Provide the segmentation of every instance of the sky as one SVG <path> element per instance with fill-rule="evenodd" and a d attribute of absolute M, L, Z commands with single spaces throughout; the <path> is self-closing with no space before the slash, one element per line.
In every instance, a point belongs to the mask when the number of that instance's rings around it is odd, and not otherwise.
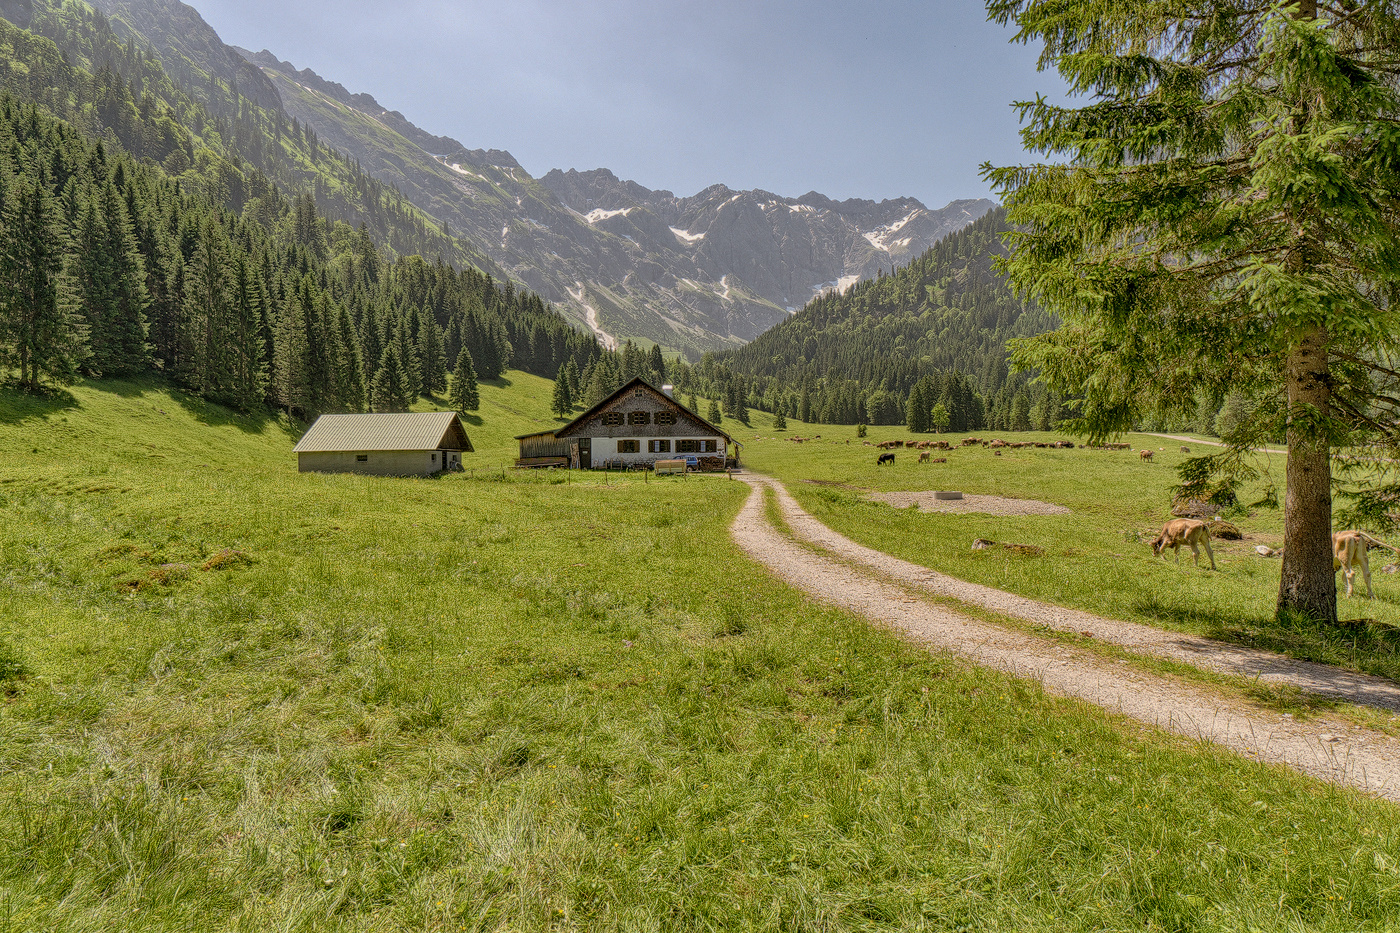
<path fill-rule="evenodd" d="M 1036 71 L 1037 48 L 1011 43 L 1012 30 L 988 22 L 978 0 L 385 0 L 189 0 L 227 43 L 272 53 L 377 100 L 431 133 L 457 138 L 469 149 L 508 149 L 535 178 L 554 168 L 607 169 L 647 187 L 689 196 L 715 183 L 795 197 L 813 190 L 837 199 L 917 197 L 932 208 L 958 198 L 989 196 L 978 166 L 1024 162 L 1012 101 L 1062 93 L 1056 74 Z"/>

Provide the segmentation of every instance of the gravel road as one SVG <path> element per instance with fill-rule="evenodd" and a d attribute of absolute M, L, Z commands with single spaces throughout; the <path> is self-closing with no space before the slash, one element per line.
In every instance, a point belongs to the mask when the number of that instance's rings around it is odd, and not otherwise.
<path fill-rule="evenodd" d="M 982 621 L 913 596 L 910 589 L 956 599 L 1023 620 L 1067 631 L 1087 632 L 1138 653 L 1183 660 L 1201 667 L 1297 686 L 1309 691 L 1391 710 L 1400 710 L 1400 689 L 1389 682 L 1328 667 L 1060 608 L 951 578 L 864 547 L 828 529 L 805 512 L 777 481 L 750 473 L 739 477 L 754 488 L 730 531 L 742 550 L 784 581 L 827 603 L 856 613 L 929 646 L 1020 677 L 1037 680 L 1052 693 L 1079 698 L 1110 711 L 1192 738 L 1213 742 L 1260 761 L 1286 765 L 1307 774 L 1400 802 L 1400 741 L 1323 715 L 1301 722 L 1194 684 L 1139 670 L 1127 662 Z M 795 537 L 814 546 L 811 550 L 774 528 L 764 515 L 764 488 L 772 488 Z"/>

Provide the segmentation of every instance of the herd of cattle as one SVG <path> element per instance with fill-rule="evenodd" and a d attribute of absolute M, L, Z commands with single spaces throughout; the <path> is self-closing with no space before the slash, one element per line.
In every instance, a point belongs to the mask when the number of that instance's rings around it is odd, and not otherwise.
<path fill-rule="evenodd" d="M 891 451 L 902 448 L 920 451 L 918 463 L 946 463 L 948 458 L 932 458 L 931 450 L 951 451 L 955 448 L 947 441 L 932 441 L 906 442 L 902 440 L 892 440 L 874 444 L 868 441 L 864 442 L 864 446 L 872 446 L 881 451 L 887 451 L 878 456 L 876 465 L 895 464 L 895 456 Z M 1008 442 L 998 439 L 988 441 L 978 438 L 966 438 L 961 441 L 960 447 L 970 447 L 979 446 L 992 449 L 999 455 L 1002 449 L 1022 449 L 1029 448 L 1052 449 L 1073 449 L 1076 445 L 1070 441 L 1047 442 Z M 1116 444 L 1112 449 L 1118 449 Z M 1099 449 L 1111 449 L 1107 447 Z"/>
<path fill-rule="evenodd" d="M 1334 568 L 1344 571 L 1346 595 L 1352 596 L 1355 572 L 1359 569 L 1366 584 L 1368 598 L 1374 598 L 1367 551 L 1375 547 L 1386 548 L 1400 555 L 1400 550 L 1382 542 L 1359 530 L 1348 530 L 1333 534 Z M 1204 547 L 1212 570 L 1217 570 L 1210 542 L 1210 527 L 1204 522 L 1196 519 L 1182 518 L 1169 521 L 1151 545 L 1154 556 L 1165 556 L 1166 549 L 1171 549 L 1180 563 L 1180 549 L 1184 546 L 1191 549 L 1195 563 L 1199 567 L 1200 550 Z M 931 450 L 951 451 L 954 447 L 947 441 L 906 442 L 902 440 L 892 440 L 876 444 L 866 441 L 864 446 L 873 446 L 884 452 L 877 457 L 877 465 L 893 465 L 895 461 L 893 450 L 903 448 L 921 451 L 918 463 L 946 463 L 948 458 L 932 458 Z M 1071 442 L 1008 442 L 998 439 L 987 441 L 977 438 L 968 438 L 961 441 L 961 447 L 979 446 L 993 450 L 1030 448 L 1071 449 L 1076 445 Z M 1112 443 L 1084 449 L 1115 451 L 1132 449 L 1129 443 Z M 1153 461 L 1153 451 L 1141 450 L 1138 458 L 1145 462 Z M 1267 556 L 1277 556 L 1283 552 L 1270 550 Z M 1190 447 L 1181 446 L 1181 453 L 1190 453 Z M 807 439 L 792 438 L 799 443 Z"/>

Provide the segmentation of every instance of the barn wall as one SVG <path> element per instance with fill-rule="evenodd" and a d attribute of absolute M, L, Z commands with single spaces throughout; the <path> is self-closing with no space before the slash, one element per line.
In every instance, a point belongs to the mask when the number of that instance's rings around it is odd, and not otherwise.
<path fill-rule="evenodd" d="M 367 452 L 367 462 L 358 462 L 354 452 L 304 453 L 299 455 L 299 472 L 352 473 L 386 476 L 428 475 L 443 469 L 442 463 L 431 458 L 438 451 L 388 451 L 384 452 Z"/>
<path fill-rule="evenodd" d="M 648 441 L 658 438 L 633 434 L 605 437 L 593 436 L 591 443 L 593 467 L 600 470 L 606 461 L 615 461 L 620 460 L 627 464 L 651 463 L 659 459 L 675 459 L 687 456 L 708 457 L 727 457 L 727 448 L 725 438 L 708 435 L 692 435 L 672 436 L 668 438 L 671 442 L 671 451 L 667 453 L 652 453 L 647 450 Z M 676 451 L 677 441 L 682 440 L 712 440 L 716 442 L 717 451 L 713 453 L 684 454 Z M 632 439 L 639 441 L 640 452 L 633 454 L 621 454 L 617 452 L 618 441 Z"/>

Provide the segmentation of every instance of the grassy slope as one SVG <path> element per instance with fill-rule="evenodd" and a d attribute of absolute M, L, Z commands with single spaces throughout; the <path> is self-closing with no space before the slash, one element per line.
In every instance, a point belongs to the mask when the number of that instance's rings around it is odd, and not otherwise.
<path fill-rule="evenodd" d="M 724 530 L 748 489 L 720 478 L 654 480 L 536 475 L 403 480 L 295 474 L 289 435 L 274 422 L 237 420 L 151 385 L 78 386 L 68 401 L 39 402 L 0 392 L 0 559 L 0 687 L 0 930 L 766 929 L 877 930 L 1388 929 L 1400 911 L 1400 825 L 1393 808 L 1186 742 L 1139 731 L 1035 688 L 925 653 L 779 587 L 736 553 Z M 545 383 L 512 373 L 509 385 L 484 387 L 475 460 L 493 465 L 548 404 Z M 203 562 L 231 546 L 249 557 L 205 572 Z"/>
<path fill-rule="evenodd" d="M 1372 555 L 1376 601 L 1340 598 L 1341 617 L 1377 620 L 1380 624 L 1357 623 L 1325 632 L 1304 624 L 1282 626 L 1273 619 L 1279 576 L 1279 561 L 1260 558 L 1252 550 L 1260 543 L 1278 547 L 1282 539 L 1281 511 L 1262 508 L 1230 519 L 1246 534 L 1246 541 L 1213 541 L 1219 573 L 1193 570 L 1188 549 L 1181 567 L 1152 557 L 1148 544 L 1169 517 L 1170 487 L 1178 481 L 1174 467 L 1187 458 L 1178 442 L 1146 435 L 1131 435 L 1132 450 L 1118 452 L 1030 449 L 995 454 L 980 447 L 952 451 L 945 465 L 918 465 L 916 455 L 899 450 L 894 468 L 876 466 L 876 452 L 855 438 L 855 428 L 791 424 L 787 434 L 775 436 L 765 415 L 759 418 L 745 448 L 747 466 L 782 478 L 806 508 L 830 526 L 863 543 L 962 578 L 1102 614 L 1273 649 L 1400 679 L 1400 580 L 1379 570 L 1390 561 L 1381 550 Z M 986 515 L 923 514 L 865 501 L 864 490 L 903 491 L 936 489 L 1051 501 L 1072 509 L 1070 516 L 998 517 Z M 999 550 L 973 552 L 969 545 L 978 538 L 1043 546 L 1049 556 L 1031 559 Z M 1284 458 L 1275 455 L 1261 458 L 1277 486 L 1283 487 Z M 904 428 L 871 428 L 869 441 L 912 438 Z M 824 434 L 824 441 L 797 445 L 784 438 Z M 1055 435 L 1002 435 L 1005 439 L 1055 440 Z M 1241 498 L 1251 502 L 1262 496 L 1263 480 Z M 807 479 L 846 484 L 829 488 L 801 482 Z M 1140 462 L 1139 449 L 1153 450 L 1154 462 Z M 963 434 L 945 437 L 956 445 Z"/>

